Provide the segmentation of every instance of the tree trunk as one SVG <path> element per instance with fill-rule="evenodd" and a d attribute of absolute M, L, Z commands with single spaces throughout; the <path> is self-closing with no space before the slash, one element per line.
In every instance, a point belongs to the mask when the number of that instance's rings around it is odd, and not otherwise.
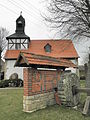
<path fill-rule="evenodd" d="M 0 81 L 1 79 L 1 49 L 0 51 Z"/>

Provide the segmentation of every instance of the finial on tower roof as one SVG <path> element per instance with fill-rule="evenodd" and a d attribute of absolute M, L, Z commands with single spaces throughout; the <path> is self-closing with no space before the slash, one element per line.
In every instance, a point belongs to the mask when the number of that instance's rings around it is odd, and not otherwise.
<path fill-rule="evenodd" d="M 20 16 L 22 16 L 22 10 L 20 13 Z"/>

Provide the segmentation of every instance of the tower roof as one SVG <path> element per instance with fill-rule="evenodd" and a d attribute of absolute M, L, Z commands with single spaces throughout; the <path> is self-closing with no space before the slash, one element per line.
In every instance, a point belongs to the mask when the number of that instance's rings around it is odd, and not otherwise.
<path fill-rule="evenodd" d="M 16 22 L 21 21 L 23 21 L 25 24 L 25 20 L 21 14 L 20 15 L 17 19 Z"/>
<path fill-rule="evenodd" d="M 9 39 L 26 39 L 30 40 L 30 37 L 28 36 L 24 33 L 15 33 L 11 35 L 6 37 L 7 41 Z"/>
<path fill-rule="evenodd" d="M 25 34 L 25 20 L 21 14 L 20 15 L 16 20 L 16 28 L 15 33 L 11 35 L 6 37 L 7 41 L 9 39 L 29 39 L 30 41 L 30 37 Z"/>
<path fill-rule="evenodd" d="M 16 22 L 16 33 L 24 33 L 25 24 L 25 20 L 21 14 L 17 19 Z"/>

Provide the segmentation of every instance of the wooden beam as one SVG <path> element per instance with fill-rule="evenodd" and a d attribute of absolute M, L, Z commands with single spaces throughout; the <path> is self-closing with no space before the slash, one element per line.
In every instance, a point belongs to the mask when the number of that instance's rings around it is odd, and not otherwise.
<path fill-rule="evenodd" d="M 90 88 L 76 88 L 76 91 L 80 92 L 89 93 L 90 93 Z"/>

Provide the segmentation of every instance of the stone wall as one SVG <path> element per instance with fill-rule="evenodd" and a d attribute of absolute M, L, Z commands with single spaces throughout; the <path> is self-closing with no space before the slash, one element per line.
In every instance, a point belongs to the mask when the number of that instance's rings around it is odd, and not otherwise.
<path fill-rule="evenodd" d="M 48 106 L 53 105 L 55 104 L 54 93 L 53 92 L 49 92 L 47 93 L 39 94 L 31 96 L 23 96 L 23 111 L 26 112 L 30 112 L 30 113 L 40 109 L 42 109 Z"/>
<path fill-rule="evenodd" d="M 57 87 L 58 80 L 60 80 L 60 71 L 54 70 L 55 71 L 47 70 L 39 70 L 31 68 L 24 68 L 24 90 L 23 105 L 23 110 L 26 112 L 32 112 L 37 110 L 40 109 L 47 107 L 47 106 L 55 104 L 54 93 L 54 88 Z"/>

